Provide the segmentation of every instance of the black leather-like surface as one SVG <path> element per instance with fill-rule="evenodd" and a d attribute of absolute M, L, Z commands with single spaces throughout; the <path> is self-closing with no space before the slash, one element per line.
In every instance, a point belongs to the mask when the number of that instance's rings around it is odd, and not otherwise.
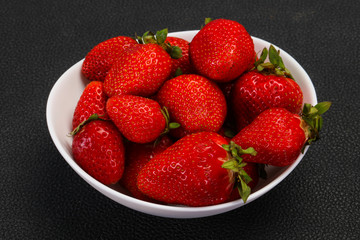
<path fill-rule="evenodd" d="M 357 239 L 360 235 L 360 206 L 359 202 L 360 178 L 359 122 L 360 94 L 359 54 L 360 1 L 210 1 L 97 1 L 76 0 L 72 1 L 16 1 L 1 1 L 0 16 L 0 79 L 1 83 L 0 192 L 0 239 L 138 239 L 148 236 L 164 239 Z M 322 139 L 313 145 L 297 168 L 281 183 L 267 194 L 246 206 L 221 215 L 196 219 L 169 219 L 147 215 L 127 208 L 110 200 L 92 188 L 73 172 L 56 149 L 48 133 L 45 114 L 46 103 L 50 90 L 62 73 L 79 60 L 96 44 L 111 37 L 158 30 L 167 27 L 172 31 L 199 29 L 205 17 L 226 18 L 239 21 L 247 28 L 251 35 L 267 40 L 282 48 L 295 58 L 305 69 L 314 83 L 319 101 L 329 100 L 334 104 L 325 116 Z"/>

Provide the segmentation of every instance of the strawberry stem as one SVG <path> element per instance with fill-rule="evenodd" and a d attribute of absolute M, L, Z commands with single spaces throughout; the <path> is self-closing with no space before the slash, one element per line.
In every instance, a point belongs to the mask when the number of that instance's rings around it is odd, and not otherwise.
<path fill-rule="evenodd" d="M 165 119 L 165 128 L 162 134 L 161 135 L 161 136 L 167 134 L 171 129 L 175 129 L 181 126 L 179 125 L 181 124 L 174 122 L 170 122 L 170 116 L 168 111 L 166 107 L 165 106 L 161 109 L 160 110 L 163 115 Z"/>
<path fill-rule="evenodd" d="M 243 199 L 244 203 L 246 202 L 251 192 L 251 188 L 247 185 L 250 181 L 252 181 L 251 177 L 249 176 L 243 168 L 247 165 L 246 164 L 241 156 L 241 155 L 245 154 L 249 154 L 253 156 L 254 156 L 258 153 L 252 147 L 245 149 L 243 149 L 232 141 L 231 140 L 229 145 L 225 144 L 221 146 L 228 152 L 231 153 L 232 158 L 222 164 L 222 167 L 231 170 L 236 173 L 237 173 L 237 186 L 239 193 L 240 197 Z"/>
<path fill-rule="evenodd" d="M 73 131 L 68 134 L 71 136 L 73 136 L 79 132 L 81 128 L 87 124 L 88 123 L 95 120 L 101 120 L 106 121 L 106 119 L 102 119 L 103 115 L 99 115 L 95 113 L 96 114 L 93 114 L 87 119 L 80 123 Z"/>

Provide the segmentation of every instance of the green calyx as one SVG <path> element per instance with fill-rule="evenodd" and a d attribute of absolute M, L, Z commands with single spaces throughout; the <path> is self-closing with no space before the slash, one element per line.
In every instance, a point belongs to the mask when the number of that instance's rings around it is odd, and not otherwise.
<path fill-rule="evenodd" d="M 306 145 L 310 145 L 313 142 L 319 139 L 319 133 L 322 128 L 323 124 L 323 119 L 321 115 L 326 112 L 330 108 L 331 104 L 331 102 L 327 101 L 325 102 L 321 102 L 313 106 L 311 104 L 305 103 L 301 115 L 302 119 L 306 122 L 307 126 L 306 131 L 307 129 L 307 141 Z"/>
<path fill-rule="evenodd" d="M 69 133 L 70 136 L 74 136 L 75 135 L 80 131 L 82 127 L 86 125 L 88 123 L 95 120 L 101 120 L 106 121 L 106 119 L 100 118 L 104 116 L 102 114 L 101 116 L 95 113 L 96 114 L 93 114 L 87 119 L 80 123 L 73 131 Z"/>
<path fill-rule="evenodd" d="M 163 115 L 165 119 L 165 128 L 163 132 L 160 135 L 154 142 L 154 147 L 158 144 L 163 136 L 169 133 L 171 129 L 175 129 L 181 126 L 179 125 L 181 124 L 174 122 L 170 122 L 170 116 L 168 111 L 166 107 L 165 106 L 161 109 L 160 110 Z"/>
<path fill-rule="evenodd" d="M 212 18 L 205 18 L 204 25 L 201 26 L 201 29 L 207 24 L 213 20 Z"/>
<path fill-rule="evenodd" d="M 247 185 L 250 181 L 252 181 L 251 177 L 249 176 L 243 168 L 247 165 L 246 164 L 241 156 L 244 154 L 249 154 L 253 156 L 254 156 L 258 153 L 252 147 L 245 149 L 243 149 L 232 141 L 231 140 L 229 145 L 223 145 L 222 147 L 231 154 L 232 158 L 224 163 L 222 165 L 223 168 L 228 169 L 236 173 L 237 177 L 236 186 L 238 189 L 240 197 L 243 199 L 244 203 L 246 202 L 251 192 L 251 188 Z"/>
<path fill-rule="evenodd" d="M 179 125 L 181 124 L 174 122 L 170 122 L 170 116 L 168 111 L 166 107 L 164 106 L 161 110 L 161 112 L 163 115 L 165 119 L 165 125 L 166 123 L 165 128 L 162 134 L 160 135 L 164 135 L 170 132 L 171 129 L 175 129 L 181 126 Z"/>
<path fill-rule="evenodd" d="M 160 45 L 165 51 L 169 53 L 172 58 L 177 59 L 182 57 L 182 50 L 177 46 L 172 46 L 169 42 L 165 42 L 168 34 L 168 29 L 166 28 L 164 29 L 156 32 L 156 34 L 153 33 L 149 31 L 145 32 L 142 36 L 139 36 L 135 34 L 135 40 L 140 44 L 144 44 L 151 43 Z"/>
<path fill-rule="evenodd" d="M 182 75 L 183 73 L 180 67 L 176 69 L 174 76 L 175 77 Z"/>
<path fill-rule="evenodd" d="M 205 18 L 205 25 L 212 21 L 214 19 L 210 18 Z"/>
<path fill-rule="evenodd" d="M 259 59 L 254 63 L 255 67 L 252 69 L 256 69 L 264 74 L 269 75 L 283 76 L 295 80 L 288 69 L 285 66 L 281 57 L 280 56 L 280 51 L 275 49 L 274 45 L 270 45 L 269 50 L 266 48 L 264 48 L 261 54 Z M 269 58 L 269 62 L 265 62 L 265 61 L 268 56 Z"/>

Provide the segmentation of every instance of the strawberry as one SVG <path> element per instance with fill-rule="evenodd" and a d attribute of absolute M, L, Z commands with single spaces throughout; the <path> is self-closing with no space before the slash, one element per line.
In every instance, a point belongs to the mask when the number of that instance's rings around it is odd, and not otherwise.
<path fill-rule="evenodd" d="M 301 116 L 290 112 L 283 108 L 271 108 L 266 110 L 256 117 L 254 121 L 239 132 L 232 140 L 234 142 L 243 148 L 253 147 L 258 154 L 255 156 L 248 156 L 244 157 L 244 161 L 249 162 L 253 162 L 277 166 L 286 166 L 292 164 L 297 158 L 303 150 L 306 145 L 310 144 L 319 138 L 319 132 L 321 129 L 323 121 L 321 115 L 328 110 L 331 104 L 330 102 L 322 102 L 313 107 L 309 104 L 305 104 L 303 112 Z"/>
<path fill-rule="evenodd" d="M 158 138 L 161 134 L 169 131 L 169 126 L 167 112 L 161 109 L 160 105 L 154 100 L 138 96 L 128 95 L 117 95 L 108 99 L 106 106 L 106 110 L 109 116 L 118 128 L 125 138 L 131 141 L 139 143 L 146 143 L 151 142 Z M 171 128 L 174 125 L 170 124 Z"/>
<path fill-rule="evenodd" d="M 74 159 L 79 166 L 86 172 L 100 182 L 106 185 L 113 184 L 119 181 L 122 176 L 124 170 L 125 152 L 122 137 L 115 125 L 110 121 L 98 120 L 97 114 L 93 115 L 75 130 L 72 133 L 74 136 L 72 144 L 72 151 Z"/>
<path fill-rule="evenodd" d="M 92 81 L 84 89 L 75 109 L 73 116 L 72 125 L 74 129 L 82 122 L 89 118 L 93 114 L 97 113 L 98 115 L 102 115 L 102 118 L 107 118 L 107 115 L 105 109 L 107 98 L 106 94 L 103 90 L 103 83 L 99 81 Z"/>
<path fill-rule="evenodd" d="M 86 56 L 83 63 L 81 71 L 86 78 L 92 81 L 101 81 L 103 82 L 109 70 L 114 62 L 121 53 L 127 48 L 138 43 L 132 38 L 124 36 L 119 36 L 107 40 L 96 45 Z"/>
<path fill-rule="evenodd" d="M 172 71 L 172 58 L 181 58 L 181 49 L 176 46 L 171 46 L 165 42 L 167 35 L 167 29 L 159 31 L 155 35 L 150 32 L 147 32 L 141 37 L 136 36 L 137 41 L 140 43 L 126 49 L 113 65 L 105 79 L 104 86 L 105 92 L 110 97 L 125 94 L 149 97 L 154 94 L 167 79 L 170 78 Z"/>
<path fill-rule="evenodd" d="M 290 112 L 300 114 L 303 102 L 303 93 L 299 86 L 292 78 L 291 74 L 285 67 L 279 54 L 272 45 L 270 46 L 269 53 L 270 62 L 264 64 L 264 61 L 267 56 L 267 49 L 265 48 L 261 56 L 261 59 L 254 65 L 257 68 L 244 74 L 236 80 L 232 89 L 232 94 L 230 102 L 231 108 L 232 108 L 238 131 L 240 130 L 249 124 L 262 112 L 267 109 L 275 107 L 287 108 Z"/>
<path fill-rule="evenodd" d="M 221 127 L 223 125 L 227 110 L 225 98 L 222 92 L 216 84 L 202 76 L 193 74 L 185 74 L 166 81 L 157 94 L 156 98 L 160 104 L 168 109 L 171 119 L 180 124 L 180 127 L 171 132 L 178 138 L 191 133 L 202 131 L 210 131 L 217 132 Z"/>
<path fill-rule="evenodd" d="M 117 95 L 129 94 L 143 96 L 150 96 L 154 94 L 164 82 L 166 80 L 170 77 L 172 66 L 171 57 L 166 51 L 157 44 L 150 43 L 148 44 L 138 44 L 126 49 L 114 64 L 108 73 L 104 82 L 104 87 L 106 94 L 110 97 Z"/>
<path fill-rule="evenodd" d="M 192 64 L 190 63 L 189 50 L 189 43 L 188 41 L 181 38 L 175 37 L 167 37 L 165 41 L 166 42 L 167 42 L 172 46 L 176 46 L 180 48 L 182 52 L 182 57 L 181 57 L 177 59 L 172 59 L 173 64 L 172 65 L 172 76 L 176 76 L 182 74 L 187 74 L 194 73 L 194 70 Z"/>
<path fill-rule="evenodd" d="M 254 44 L 252 38 L 246 30 L 243 25 L 235 21 L 224 19 L 217 19 L 209 22 L 196 34 L 190 44 L 189 52 L 191 61 L 197 72 L 206 77 L 215 81 L 222 82 L 228 82 L 240 76 L 254 61 Z"/>
<path fill-rule="evenodd" d="M 134 197 L 138 199 L 153 202 L 155 201 L 142 193 L 137 186 L 137 177 L 140 171 L 145 164 L 156 155 L 163 151 L 173 143 L 171 139 L 164 135 L 156 144 L 152 143 L 145 144 L 141 144 L 130 142 L 126 145 L 126 163 L 124 172 L 120 182 L 132 195 Z"/>
<path fill-rule="evenodd" d="M 228 199 L 233 187 L 234 180 L 232 171 L 222 168 L 222 164 L 229 159 L 228 153 L 222 148 L 221 144 L 227 144 L 227 141 L 217 134 L 208 132 L 202 132 L 186 136 L 178 141 L 161 153 L 157 155 L 146 164 L 139 173 L 137 181 L 138 188 L 145 194 L 162 202 L 173 204 L 181 204 L 191 206 L 203 206 L 215 204 L 223 202 Z"/>
<path fill-rule="evenodd" d="M 218 134 L 213 132 L 200 132 L 185 136 L 149 161 L 140 171 L 137 180 L 137 184 L 140 191 L 154 199 L 169 204 L 180 204 L 190 206 L 204 206 L 216 204 L 224 202 L 228 200 L 232 191 L 236 176 L 239 176 L 239 181 L 242 183 L 240 187 L 242 196 L 245 202 L 250 191 L 246 183 L 250 181 L 249 177 L 242 168 L 240 157 L 233 158 L 229 151 L 228 141 Z M 253 154 L 252 149 L 239 152 L 239 154 L 246 153 Z"/>

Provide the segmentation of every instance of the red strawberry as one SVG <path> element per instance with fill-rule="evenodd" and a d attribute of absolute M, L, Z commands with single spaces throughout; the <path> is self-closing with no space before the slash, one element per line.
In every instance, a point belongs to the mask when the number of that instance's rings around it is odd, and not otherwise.
<path fill-rule="evenodd" d="M 158 90 L 165 80 L 167 80 L 171 74 L 172 64 L 170 55 L 161 47 L 156 44 L 151 43 L 147 44 L 138 44 L 126 49 L 123 53 L 113 65 L 106 78 L 104 84 L 105 93 L 110 97 L 117 95 L 129 94 L 143 96 L 151 96 Z"/>
<path fill-rule="evenodd" d="M 83 170 L 100 182 L 106 185 L 113 184 L 119 181 L 122 176 L 124 169 L 124 149 L 122 137 L 115 125 L 110 121 L 94 120 L 84 123 L 84 124 L 80 130 L 73 132 L 74 136 L 72 144 L 72 152 L 75 160 Z"/>
<path fill-rule="evenodd" d="M 163 111 L 158 103 L 154 100 L 138 96 L 128 95 L 117 95 L 108 99 L 106 106 L 106 110 L 109 116 L 124 136 L 126 138 L 131 141 L 139 143 L 146 143 L 151 142 L 158 138 L 163 133 L 168 132 L 168 118 L 166 112 Z"/>
<path fill-rule="evenodd" d="M 198 72 L 206 77 L 219 82 L 225 82 L 230 81 L 240 76 L 243 72 L 247 70 L 251 63 L 254 62 L 254 46 L 252 38 L 246 30 L 243 25 L 235 21 L 224 19 L 216 19 L 206 24 L 194 37 L 190 44 L 190 49 L 189 49 L 191 61 L 197 71 Z"/>
<path fill-rule="evenodd" d="M 93 114 L 103 115 L 102 119 L 103 118 L 107 118 L 106 110 L 105 109 L 107 98 L 106 94 L 103 90 L 103 83 L 98 81 L 93 81 L 88 84 L 85 88 L 78 102 L 74 112 L 72 123 L 73 129 L 74 129 L 81 123 L 87 119 Z"/>
<path fill-rule="evenodd" d="M 273 46 L 271 46 L 270 63 L 269 62 L 264 65 L 270 69 L 263 69 L 264 63 L 257 63 L 256 66 L 262 71 L 254 70 L 246 73 L 236 80 L 232 91 L 231 106 L 236 120 L 237 130 L 240 130 L 249 124 L 262 112 L 267 109 L 275 107 L 280 107 L 285 108 L 291 112 L 299 114 L 301 111 L 303 100 L 303 93 L 299 86 L 294 80 L 290 78 L 289 72 L 287 70 L 287 77 L 285 74 L 285 67 L 282 69 L 278 69 L 278 67 L 271 63 L 274 62 L 274 57 L 277 62 L 282 61 L 278 53 Z M 262 54 L 262 59 L 266 58 L 267 52 Z"/>
<path fill-rule="evenodd" d="M 154 200 L 145 195 L 138 189 L 137 184 L 137 177 L 140 171 L 145 164 L 156 155 L 163 151 L 172 144 L 171 139 L 164 135 L 157 143 L 155 146 L 154 143 L 146 144 L 141 144 L 129 142 L 129 143 L 126 147 L 126 161 L 125 170 L 123 175 L 120 181 L 123 186 L 132 194 L 132 196 L 138 199 L 147 201 L 154 202 Z"/>
<path fill-rule="evenodd" d="M 82 66 L 82 70 L 81 70 L 85 77 L 92 81 L 104 81 L 107 74 L 112 65 L 119 55 L 127 48 L 138 43 L 135 40 L 129 37 L 123 36 L 119 36 L 107 40 L 96 45 L 86 56 Z"/>
<path fill-rule="evenodd" d="M 181 137 L 187 134 L 202 131 L 210 131 L 217 132 L 221 127 L 223 125 L 227 110 L 225 98 L 223 94 L 217 85 L 204 77 L 193 74 L 184 74 L 170 80 L 166 81 L 159 91 L 156 98 L 162 106 L 165 106 L 168 110 L 172 120 L 180 124 L 179 128 L 172 131 L 177 137 Z"/>
<path fill-rule="evenodd" d="M 180 48 L 182 52 L 182 57 L 177 59 L 173 59 L 172 62 L 173 62 L 172 67 L 172 76 L 175 76 L 179 68 L 181 74 L 187 74 L 194 73 L 194 71 L 193 67 L 190 62 L 189 53 L 189 42 L 181 38 L 175 37 L 167 37 L 165 41 L 169 43 L 172 46 L 176 46 Z"/>
<path fill-rule="evenodd" d="M 241 160 L 239 156 L 234 159 L 228 150 L 237 150 L 229 147 L 228 143 L 223 137 L 216 133 L 212 132 L 200 132 L 185 136 L 149 161 L 141 170 L 138 176 L 137 183 L 139 190 L 145 194 L 164 203 L 175 204 L 180 204 L 190 206 L 204 206 L 216 204 L 224 202 L 228 200 L 232 191 L 235 180 L 235 176 L 239 175 L 239 179 L 242 183 L 240 187 L 243 199 L 246 200 L 250 190 L 246 184 L 250 178 L 242 168 Z M 248 153 L 254 154 L 252 149 L 239 152 L 239 154 Z"/>
<path fill-rule="evenodd" d="M 244 161 L 249 162 L 253 162 L 278 166 L 286 166 L 291 164 L 295 161 L 302 151 L 305 145 L 317 140 L 319 132 L 322 126 L 322 119 L 321 114 L 327 111 L 330 106 L 329 102 L 318 103 L 314 108 L 309 104 L 305 104 L 302 116 L 290 112 L 283 108 L 271 108 L 264 111 L 249 125 L 241 130 L 232 140 L 234 142 L 243 148 L 253 147 L 258 154 L 255 156 L 248 156 L 244 157 Z"/>
<path fill-rule="evenodd" d="M 156 32 L 156 35 L 150 32 L 146 32 L 142 37 L 137 36 L 136 39 L 140 44 L 135 45 L 125 50 L 123 53 L 113 65 L 106 78 L 104 84 L 105 91 L 109 97 L 116 95 L 127 94 L 149 97 L 155 93 L 163 83 L 166 80 L 171 76 L 172 66 L 173 62 L 172 58 L 181 58 L 181 49 L 176 46 L 172 46 L 165 42 L 167 35 L 167 29 Z"/>
<path fill-rule="evenodd" d="M 229 154 L 222 148 L 222 144 L 227 144 L 226 140 L 216 133 L 202 132 L 186 136 L 181 139 L 168 148 L 163 152 L 157 155 L 143 167 L 138 176 L 138 188 L 145 194 L 162 202 L 174 204 L 181 204 L 191 206 L 205 206 L 220 203 L 226 201 L 231 193 L 234 181 L 233 172 L 221 167 L 223 163 L 229 159 Z"/>

